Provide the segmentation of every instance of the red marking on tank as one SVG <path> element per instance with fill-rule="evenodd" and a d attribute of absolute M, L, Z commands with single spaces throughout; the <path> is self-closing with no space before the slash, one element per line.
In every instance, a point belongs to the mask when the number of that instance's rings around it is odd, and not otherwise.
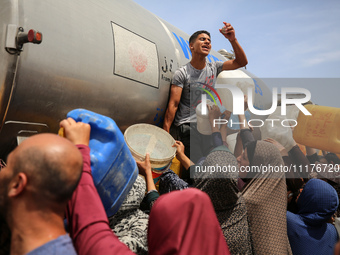
<path fill-rule="evenodd" d="M 141 47 L 142 46 L 135 43 L 134 43 L 130 45 L 129 50 L 129 55 L 132 66 L 134 67 L 137 72 L 142 73 L 147 69 L 147 67 L 148 63 L 147 58 Z"/>

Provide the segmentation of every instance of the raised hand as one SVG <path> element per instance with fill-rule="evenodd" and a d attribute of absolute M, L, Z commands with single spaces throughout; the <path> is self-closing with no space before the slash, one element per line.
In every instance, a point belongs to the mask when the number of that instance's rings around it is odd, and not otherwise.
<path fill-rule="evenodd" d="M 64 128 L 64 134 L 66 138 L 72 142 L 72 143 L 77 144 L 89 145 L 91 127 L 89 124 L 81 122 L 77 122 L 73 119 L 72 118 L 68 118 L 63 120 L 60 122 L 60 127 Z"/>
<path fill-rule="evenodd" d="M 235 35 L 235 31 L 233 27 L 232 27 L 230 23 L 222 22 L 224 23 L 224 27 L 221 27 L 223 28 L 218 30 L 226 37 L 224 38 L 226 38 L 230 41 L 234 41 L 236 39 Z"/>

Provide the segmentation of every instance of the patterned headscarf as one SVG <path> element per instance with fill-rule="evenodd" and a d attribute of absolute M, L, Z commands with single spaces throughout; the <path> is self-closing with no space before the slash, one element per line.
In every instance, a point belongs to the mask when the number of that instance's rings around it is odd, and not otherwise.
<path fill-rule="evenodd" d="M 134 184 L 117 213 L 109 218 L 109 223 L 111 228 L 117 236 L 121 242 L 125 243 L 131 250 L 137 254 L 147 254 L 148 249 L 147 244 L 147 237 L 148 215 L 139 209 L 141 203 L 145 195 L 146 185 L 145 180 L 139 174 Z"/>
<path fill-rule="evenodd" d="M 187 182 L 178 177 L 179 176 L 175 173 L 170 169 L 169 169 L 160 176 L 159 180 L 159 192 L 161 195 L 164 194 L 168 193 L 175 190 L 181 190 L 189 188 L 189 186 Z M 185 170 L 183 171 L 187 171 L 189 170 Z"/>
<path fill-rule="evenodd" d="M 210 197 L 216 211 L 223 210 L 234 206 L 238 199 L 237 177 L 238 175 L 238 166 L 236 158 L 231 154 L 233 153 L 223 150 L 219 150 L 222 146 L 216 149 L 209 154 L 204 161 L 200 172 L 194 173 L 194 187 L 206 192 Z M 224 167 L 232 166 L 236 168 L 236 172 L 223 172 L 223 171 L 211 173 L 206 171 L 209 167 L 218 167 L 217 166 Z"/>
<path fill-rule="evenodd" d="M 207 172 L 195 173 L 194 186 L 208 194 L 213 204 L 218 220 L 220 224 L 231 254 L 252 254 L 252 244 L 248 221 L 247 212 L 244 199 L 237 189 L 238 164 L 236 159 L 232 153 L 225 149 L 226 147 L 222 146 L 216 148 L 208 155 L 203 163 L 202 170 L 209 168 L 207 167 L 218 166 L 222 167 L 225 166 L 230 168 L 236 169 L 236 172 L 223 172 L 223 171 L 211 174 Z"/>
<path fill-rule="evenodd" d="M 246 203 L 252 236 L 254 249 L 256 254 L 292 254 L 288 239 L 287 232 L 286 210 L 287 204 L 287 192 L 284 171 L 274 173 L 270 172 L 262 173 L 256 173 L 251 181 L 247 184 L 242 193 Z M 251 165 L 260 167 L 265 166 L 279 167 L 285 165 L 278 149 L 273 144 L 262 141 L 257 141 Z"/>

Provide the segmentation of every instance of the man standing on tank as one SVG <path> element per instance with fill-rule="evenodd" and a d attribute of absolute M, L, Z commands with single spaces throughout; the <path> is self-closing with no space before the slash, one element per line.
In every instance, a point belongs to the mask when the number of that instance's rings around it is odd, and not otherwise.
<path fill-rule="evenodd" d="M 195 109 L 201 98 L 201 89 L 205 89 L 210 90 L 208 86 L 215 87 L 216 79 L 219 73 L 225 70 L 233 70 L 245 66 L 248 62 L 245 53 L 235 37 L 235 32 L 233 27 L 229 23 L 223 22 L 224 26 L 220 31 L 225 38 L 228 39 L 232 46 L 235 54 L 235 58 L 224 62 L 207 62 L 206 58 L 210 52 L 211 48 L 211 42 L 210 33 L 203 30 L 195 32 L 189 39 L 189 45 L 192 55 L 191 61 L 177 70 L 173 76 L 169 101 L 163 125 L 164 130 L 170 133 L 170 128 L 173 121 L 176 127 L 179 138 L 185 146 L 185 153 L 195 164 L 204 154 L 201 148 L 205 136 L 198 133 L 196 125 L 196 116 Z M 194 149 L 190 156 L 190 136 L 191 138 L 191 145 Z"/>

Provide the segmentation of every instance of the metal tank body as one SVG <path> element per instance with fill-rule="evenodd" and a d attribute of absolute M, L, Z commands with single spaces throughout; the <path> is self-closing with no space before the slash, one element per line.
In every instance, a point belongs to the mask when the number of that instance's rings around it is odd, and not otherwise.
<path fill-rule="evenodd" d="M 168 100 L 172 75 L 178 67 L 188 62 L 191 56 L 187 43 L 189 36 L 151 13 L 130 0 L 98 0 L 94 1 L 86 0 L 76 1 L 56 0 L 0 0 L 0 35 L 1 39 L 0 60 L 0 118 L 1 122 L 0 139 L 1 144 L 0 157 L 4 157 L 17 143 L 17 137 L 25 137 L 42 132 L 57 132 L 59 128 L 59 121 L 66 117 L 67 112 L 77 108 L 84 108 L 111 117 L 123 131 L 129 126 L 136 123 L 148 123 L 158 125 L 162 123 Z M 13 27 L 21 27 L 26 31 L 33 28 L 43 34 L 42 44 L 24 44 L 21 52 L 8 52 L 8 43 L 13 42 Z M 226 60 L 218 53 L 213 50 L 208 57 L 208 61 Z"/>

